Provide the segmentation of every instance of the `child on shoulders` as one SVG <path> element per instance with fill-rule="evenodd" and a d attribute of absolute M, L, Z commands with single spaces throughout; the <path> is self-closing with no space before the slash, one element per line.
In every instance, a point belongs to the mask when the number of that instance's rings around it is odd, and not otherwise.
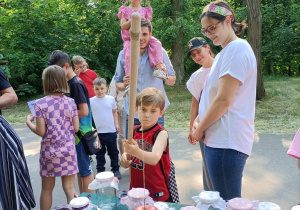
<path fill-rule="evenodd" d="M 151 22 L 152 16 L 152 9 L 149 0 L 147 1 L 148 7 L 141 7 L 141 1 L 131 1 L 129 6 L 125 7 L 127 0 L 123 0 L 123 5 L 119 9 L 118 16 L 120 20 L 121 24 L 121 34 L 123 42 L 124 55 L 125 65 L 125 74 L 130 76 L 130 35 L 129 30 L 131 26 L 131 17 L 132 13 L 137 12 L 141 15 L 141 17 Z M 167 73 L 162 70 L 163 61 L 162 46 L 161 42 L 157 39 L 155 37 L 151 36 L 148 49 L 150 64 L 153 67 L 155 67 L 155 70 L 152 75 L 161 79 L 167 79 Z"/>

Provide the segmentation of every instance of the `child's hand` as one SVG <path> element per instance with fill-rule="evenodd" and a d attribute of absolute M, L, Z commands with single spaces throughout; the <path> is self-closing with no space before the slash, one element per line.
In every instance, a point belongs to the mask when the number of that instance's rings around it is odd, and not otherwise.
<path fill-rule="evenodd" d="M 27 115 L 26 120 L 28 122 L 33 122 L 35 117 L 31 114 L 29 115 Z"/>
<path fill-rule="evenodd" d="M 156 69 L 160 69 L 163 70 L 167 75 L 167 70 L 166 66 L 163 62 L 159 62 L 156 66 Z"/>
<path fill-rule="evenodd" d="M 129 85 L 130 85 L 130 75 L 127 75 L 123 77 L 123 82 L 125 87 Z"/>
<path fill-rule="evenodd" d="M 139 149 L 139 147 L 136 141 L 132 139 L 132 143 L 131 144 L 127 141 L 129 140 L 124 139 L 124 143 L 123 143 L 125 151 L 126 152 L 129 154 L 134 156 L 135 152 Z"/>
<path fill-rule="evenodd" d="M 120 162 L 123 167 L 126 168 L 130 167 L 132 162 L 132 160 L 127 160 L 127 154 L 128 153 L 124 152 L 121 157 L 121 158 Z"/>
<path fill-rule="evenodd" d="M 115 124 L 116 132 L 118 135 L 120 128 L 119 130 L 119 125 L 117 124 L 116 126 Z"/>
<path fill-rule="evenodd" d="M 188 141 L 189 139 L 190 144 L 195 145 L 196 145 L 196 141 L 192 138 L 192 132 L 194 131 L 190 131 L 188 137 Z"/>
<path fill-rule="evenodd" d="M 74 72 L 78 77 L 79 75 L 81 72 L 81 71 L 78 67 L 78 69 L 75 69 Z"/>

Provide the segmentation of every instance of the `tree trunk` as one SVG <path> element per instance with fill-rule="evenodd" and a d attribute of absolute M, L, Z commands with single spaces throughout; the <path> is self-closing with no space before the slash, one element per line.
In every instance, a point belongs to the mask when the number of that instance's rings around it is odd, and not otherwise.
<path fill-rule="evenodd" d="M 274 64 L 273 66 L 274 62 L 273 59 L 271 59 L 270 66 L 271 71 L 273 76 L 275 76 L 276 75 L 274 71 Z"/>
<path fill-rule="evenodd" d="M 248 22 L 249 26 L 248 33 L 248 40 L 255 54 L 257 61 L 257 80 L 256 95 L 256 99 L 258 100 L 262 99 L 265 95 L 265 91 L 263 81 L 262 68 L 261 59 L 262 33 L 261 35 L 262 28 L 261 30 L 262 24 L 261 2 L 261 0 L 247 0 L 248 10 Z"/>
<path fill-rule="evenodd" d="M 176 42 L 172 45 L 171 50 L 172 54 L 170 59 L 176 72 L 176 84 L 181 84 L 183 80 L 185 71 L 184 70 L 184 34 L 181 28 L 179 28 L 179 30 L 178 34 L 176 38 Z M 182 12 L 183 8 L 183 0 L 171 0 L 171 5 L 173 9 L 172 13 L 172 17 L 171 17 L 175 26 L 178 26 L 176 19 L 177 17 L 176 12 Z"/>

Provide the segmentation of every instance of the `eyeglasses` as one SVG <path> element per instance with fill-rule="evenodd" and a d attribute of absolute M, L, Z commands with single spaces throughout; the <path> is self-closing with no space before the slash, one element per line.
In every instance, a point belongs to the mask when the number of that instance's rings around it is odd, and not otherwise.
<path fill-rule="evenodd" d="M 203 28 L 199 31 L 202 33 L 205 37 L 208 31 L 210 34 L 214 34 L 215 33 L 215 29 L 218 23 L 219 25 L 219 23 L 223 21 L 220 21 L 216 23 L 216 24 L 208 26 L 207 29 Z"/>

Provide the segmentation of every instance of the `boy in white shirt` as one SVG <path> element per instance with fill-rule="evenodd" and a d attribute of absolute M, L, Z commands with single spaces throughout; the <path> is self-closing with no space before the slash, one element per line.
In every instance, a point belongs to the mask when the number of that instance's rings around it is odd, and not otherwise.
<path fill-rule="evenodd" d="M 111 170 L 118 179 L 122 177 L 119 171 L 118 155 L 119 153 L 117 146 L 117 134 L 119 131 L 118 118 L 117 111 L 117 107 L 114 97 L 106 95 L 107 89 L 106 80 L 102 78 L 97 78 L 93 81 L 94 91 L 96 96 L 92 97 L 90 100 L 92 114 L 100 140 L 102 147 L 100 151 L 96 155 L 97 164 L 96 167 L 98 173 L 105 171 L 105 164 L 106 162 L 105 157 L 106 149 L 111 161 Z"/>

